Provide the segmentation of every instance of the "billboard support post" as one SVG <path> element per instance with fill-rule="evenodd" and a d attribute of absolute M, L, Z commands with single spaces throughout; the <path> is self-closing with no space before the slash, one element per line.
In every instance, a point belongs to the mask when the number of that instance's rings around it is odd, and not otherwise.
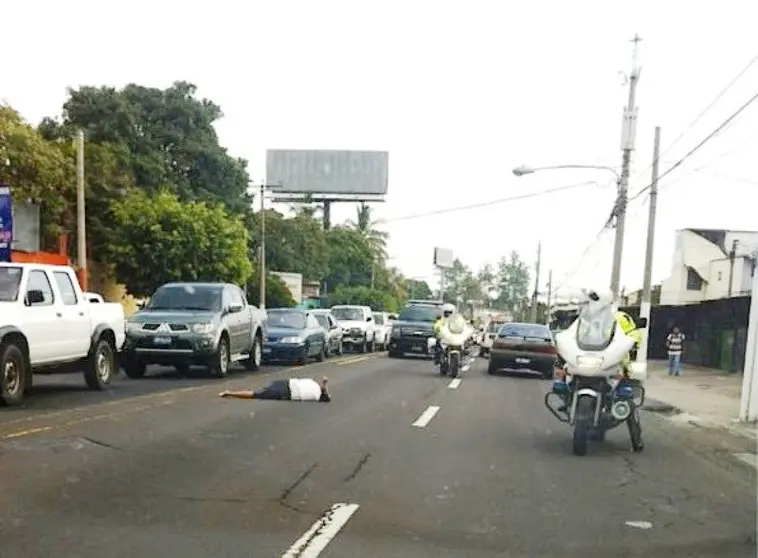
<path fill-rule="evenodd" d="M 262 180 L 260 186 L 260 204 L 261 226 L 261 238 L 259 258 L 259 309 L 266 309 L 266 258 L 265 254 L 266 246 L 265 207 L 265 193 L 267 188 L 276 188 L 281 185 L 275 184 L 267 184 L 265 180 Z"/>

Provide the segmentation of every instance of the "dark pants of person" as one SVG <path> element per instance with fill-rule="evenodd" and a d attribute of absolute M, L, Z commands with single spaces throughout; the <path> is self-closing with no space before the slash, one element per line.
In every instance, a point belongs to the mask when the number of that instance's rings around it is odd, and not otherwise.
<path fill-rule="evenodd" d="M 280 400 L 291 400 L 291 393 L 288 380 L 276 380 L 264 388 L 254 392 L 254 399 Z"/>

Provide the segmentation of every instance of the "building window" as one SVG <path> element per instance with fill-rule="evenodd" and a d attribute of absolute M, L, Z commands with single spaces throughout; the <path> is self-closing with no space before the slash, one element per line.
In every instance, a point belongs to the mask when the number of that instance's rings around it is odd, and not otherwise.
<path fill-rule="evenodd" d="M 717 276 L 717 280 L 720 281 L 722 280 L 722 271 L 718 271 Z"/>
<path fill-rule="evenodd" d="M 694 291 L 700 291 L 702 288 L 703 282 L 701 278 L 696 271 L 688 267 L 687 270 L 687 290 Z"/>

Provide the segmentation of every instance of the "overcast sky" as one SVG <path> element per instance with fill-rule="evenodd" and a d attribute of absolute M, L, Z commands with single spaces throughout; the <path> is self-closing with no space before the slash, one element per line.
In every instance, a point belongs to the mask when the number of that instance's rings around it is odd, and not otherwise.
<path fill-rule="evenodd" d="M 516 179 L 510 169 L 519 165 L 593 164 L 620 167 L 621 112 L 626 99 L 624 76 L 631 67 L 631 38 L 639 32 L 641 76 L 638 89 L 639 120 L 631 193 L 649 184 L 654 126 L 661 125 L 663 148 L 685 133 L 662 157 L 662 170 L 667 169 L 758 91 L 758 62 L 692 128 L 690 124 L 757 54 L 758 4 L 747 0 L 694 3 L 682 1 L 452 1 L 389 0 L 303 1 L 269 0 L 194 2 L 132 0 L 121 5 L 86 0 L 6 2 L 2 9 L 4 53 L 0 81 L 0 96 L 33 122 L 60 112 L 67 86 L 139 84 L 165 88 L 176 80 L 188 80 L 224 109 L 225 118 L 217 125 L 222 142 L 235 155 L 249 159 L 252 178 L 264 177 L 266 148 L 389 150 L 390 184 L 386 203 L 375 205 L 376 218 L 387 220 L 391 261 L 410 277 L 431 277 L 433 246 L 447 247 L 474 269 L 516 249 L 531 263 L 542 238 L 544 270 L 553 269 L 555 282 L 572 286 L 606 281 L 610 274 L 612 231 L 593 244 L 614 200 L 613 174 L 600 171 L 552 170 Z M 693 227 L 755 230 L 758 175 L 754 163 L 758 146 L 758 101 L 731 125 L 662 181 L 659 202 L 654 281 L 669 276 L 675 229 Z M 631 204 L 621 284 L 632 290 L 641 286 L 647 213 L 642 197 Z M 392 222 L 409 214 L 483 202 L 593 180 L 598 184 L 554 194 L 433 217 Z M 350 203 L 333 210 L 334 222 L 353 217 L 356 208 Z"/>

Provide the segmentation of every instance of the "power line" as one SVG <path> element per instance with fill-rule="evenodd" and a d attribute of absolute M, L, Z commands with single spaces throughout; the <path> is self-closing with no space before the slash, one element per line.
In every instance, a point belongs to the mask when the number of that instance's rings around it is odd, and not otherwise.
<path fill-rule="evenodd" d="M 753 58 L 748 63 L 718 94 L 696 117 L 680 134 L 680 135 L 659 154 L 658 161 L 676 144 L 683 138 L 685 134 L 695 126 L 705 114 L 707 114 L 710 110 L 742 77 L 750 69 L 754 63 L 758 61 L 758 54 Z M 653 162 L 646 168 L 645 173 L 651 169 L 653 165 Z"/>
<path fill-rule="evenodd" d="M 745 103 L 699 143 L 673 165 L 659 176 L 659 180 L 663 178 L 680 166 L 690 157 L 709 141 L 724 129 L 738 116 L 754 102 L 758 99 L 758 93 L 756 93 Z M 634 200 L 650 189 L 653 184 L 648 184 L 629 199 L 630 202 Z"/>
<path fill-rule="evenodd" d="M 564 277 L 560 284 L 555 288 L 555 292 L 558 292 L 573 276 L 582 265 L 593 249 L 597 246 L 603 235 L 609 229 L 606 224 L 604 225 L 585 249 L 580 256 L 577 265 L 572 268 Z"/>
<path fill-rule="evenodd" d="M 554 188 L 541 191 L 528 193 L 479 203 L 436 210 L 403 216 L 402 217 L 380 220 L 377 221 L 378 224 L 390 223 L 433 216 L 443 214 L 491 206 L 503 203 L 537 197 L 549 194 L 572 189 L 592 184 L 599 185 L 594 181 L 588 181 Z"/>

